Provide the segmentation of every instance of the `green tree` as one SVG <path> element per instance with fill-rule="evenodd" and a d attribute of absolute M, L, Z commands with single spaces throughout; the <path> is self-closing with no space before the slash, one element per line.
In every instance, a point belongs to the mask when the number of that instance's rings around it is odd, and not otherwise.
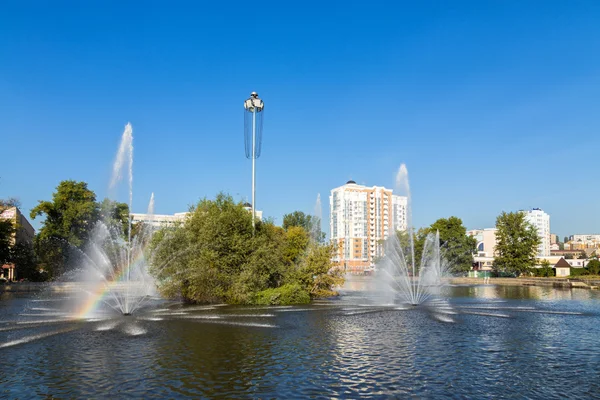
<path fill-rule="evenodd" d="M 535 270 L 537 276 L 545 277 L 549 277 L 554 276 L 554 273 L 551 264 L 548 260 L 544 259 L 540 264 L 541 268 Z"/>
<path fill-rule="evenodd" d="M 4 263 L 10 262 L 11 256 L 11 250 L 12 240 L 14 232 L 14 226 L 10 220 L 0 219 L 0 268 Z"/>
<path fill-rule="evenodd" d="M 167 297 L 181 296 L 189 302 L 202 303 L 224 302 L 238 304 L 262 303 L 277 304 L 282 301 L 293 301 L 307 297 L 297 292 L 298 288 L 315 297 L 329 292 L 325 289 L 329 283 L 329 290 L 337 282 L 335 273 L 331 272 L 330 247 L 309 240 L 309 234 L 304 227 L 290 225 L 287 231 L 274 225 L 271 221 L 259 221 L 253 234 L 250 214 L 241 203 L 235 203 L 230 195 L 220 194 L 213 200 L 204 199 L 192 208 L 190 217 L 179 227 L 163 227 L 154 236 L 152 243 L 152 265 L 151 272 L 157 279 L 160 291 Z"/>
<path fill-rule="evenodd" d="M 21 208 L 21 204 L 20 200 L 14 197 L 9 197 L 11 198 L 4 199 L 0 199 L 0 209 L 4 209 L 14 207 Z"/>
<path fill-rule="evenodd" d="M 32 219 L 44 214 L 45 218 L 41 229 L 36 237 L 35 244 L 36 252 L 44 269 L 52 276 L 58 275 L 69 260 L 69 247 L 74 246 L 80 248 L 86 243 L 95 224 L 99 217 L 99 209 L 94 192 L 89 190 L 86 183 L 69 180 L 60 182 L 52 196 L 52 201 L 40 201 L 37 206 L 32 209 L 30 215 Z"/>
<path fill-rule="evenodd" d="M 569 241 L 569 240 L 568 236 L 565 236 L 563 242 L 564 243 L 570 242 Z"/>
<path fill-rule="evenodd" d="M 439 219 L 432 224 L 428 230 L 431 234 L 439 231 L 440 242 L 442 255 L 448 263 L 450 271 L 456 273 L 469 271 L 472 267 L 473 263 L 473 254 L 476 250 L 477 242 L 475 238 L 467 235 L 467 231 L 461 219 L 453 216 L 447 219 L 443 218 Z"/>
<path fill-rule="evenodd" d="M 41 281 L 45 280 L 44 274 L 40 273 L 32 244 L 22 243 L 16 243 L 11 249 L 11 261 L 15 266 L 18 279 L 25 279 L 31 281 Z"/>
<path fill-rule="evenodd" d="M 289 214 L 285 214 L 283 218 L 283 227 L 286 231 L 291 227 L 295 226 L 304 228 L 308 232 L 310 232 L 313 225 L 313 218 L 311 215 L 307 215 L 301 211 L 295 211 Z"/>
<path fill-rule="evenodd" d="M 538 246 L 541 242 L 536 228 L 526 221 L 524 213 L 516 212 L 508 213 L 504 212 L 497 217 L 496 224 L 497 231 L 496 236 L 496 250 L 498 254 L 494 261 L 493 265 L 495 270 L 519 275 L 529 271 L 535 265 Z"/>
<path fill-rule="evenodd" d="M 128 236 L 129 224 L 129 207 L 126 203 L 118 202 L 105 198 L 99 205 L 99 211 L 101 220 L 109 226 L 114 226 L 119 228 L 125 238 Z"/>
<path fill-rule="evenodd" d="M 299 226 L 290 226 L 285 233 L 285 238 L 283 252 L 284 260 L 287 265 L 293 265 L 306 251 L 310 241 L 308 232 L 303 228 Z"/>
<path fill-rule="evenodd" d="M 600 261 L 597 259 L 593 259 L 589 261 L 586 267 L 588 271 L 591 275 L 598 275 L 600 272 Z"/>

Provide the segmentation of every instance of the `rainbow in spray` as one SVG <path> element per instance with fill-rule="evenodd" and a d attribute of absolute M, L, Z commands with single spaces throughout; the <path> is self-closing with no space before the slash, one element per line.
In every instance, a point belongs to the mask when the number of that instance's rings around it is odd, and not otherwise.
<path fill-rule="evenodd" d="M 113 309 L 123 313 L 130 313 L 134 311 L 142 305 L 144 299 L 148 294 L 147 285 L 144 285 L 144 280 L 140 280 L 128 281 L 128 275 L 130 271 L 135 271 L 137 277 L 140 271 L 146 267 L 146 263 L 143 251 L 138 251 L 130 264 L 124 263 L 122 267 L 114 269 L 116 273 L 110 281 L 105 281 L 97 282 L 90 288 L 86 290 L 87 298 L 75 314 L 75 318 L 80 319 L 91 318 L 100 305 L 105 304 Z"/>

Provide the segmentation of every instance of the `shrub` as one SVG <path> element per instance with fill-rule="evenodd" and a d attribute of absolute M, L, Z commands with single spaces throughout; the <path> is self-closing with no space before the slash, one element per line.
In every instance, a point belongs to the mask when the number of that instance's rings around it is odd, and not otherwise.
<path fill-rule="evenodd" d="M 284 305 L 305 304 L 310 303 L 310 295 L 297 284 L 287 284 L 277 288 L 266 289 L 255 294 L 254 304 L 261 305 Z"/>

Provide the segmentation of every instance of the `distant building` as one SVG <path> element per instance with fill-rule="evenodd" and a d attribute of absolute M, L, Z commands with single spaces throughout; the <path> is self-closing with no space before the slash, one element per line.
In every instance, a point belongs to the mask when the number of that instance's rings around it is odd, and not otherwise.
<path fill-rule="evenodd" d="M 332 262 L 350 273 L 360 274 L 374 266 L 375 260 L 383 255 L 383 249 L 382 242 L 397 231 L 407 229 L 407 197 L 403 196 L 393 195 L 393 190 L 378 186 L 369 187 L 357 184 L 351 180 L 344 185 L 331 190 L 330 201 L 330 237 L 337 250 Z"/>
<path fill-rule="evenodd" d="M 192 213 L 188 212 L 183 212 L 170 215 L 158 214 L 131 213 L 132 221 L 134 223 L 141 222 L 157 227 L 168 226 L 172 226 L 184 221 Z M 262 220 L 263 211 L 256 210 L 256 216 L 258 220 Z M 245 203 L 243 208 L 251 212 L 252 207 L 251 204 Z"/>
<path fill-rule="evenodd" d="M 16 206 L 0 210 L 0 219 L 9 220 L 15 229 L 11 239 L 11 246 L 18 244 L 24 244 L 32 247 L 35 234 L 35 230 L 27 219 Z M 18 279 L 14 264 L 3 264 L 0 273 L 0 277 L 5 278 L 11 281 Z"/>
<path fill-rule="evenodd" d="M 554 266 L 553 268 L 555 269 L 556 273 L 555 275 L 558 277 L 565 276 L 569 276 L 571 272 L 571 265 L 563 258 L 561 258 Z"/>
<path fill-rule="evenodd" d="M 538 257 L 544 257 L 550 255 L 550 246 L 551 242 L 550 235 L 550 216 L 539 208 L 534 208 L 531 210 L 520 211 L 525 215 L 525 219 L 530 223 L 537 229 L 539 238 L 540 238 L 541 242 L 538 248 Z"/>
<path fill-rule="evenodd" d="M 555 234 L 551 234 L 550 237 L 550 245 L 559 243 L 559 239 L 557 235 Z"/>
<path fill-rule="evenodd" d="M 264 211 L 256 210 L 255 211 L 256 217 L 258 220 L 262 220 L 263 212 Z M 245 209 L 251 213 L 252 211 L 252 204 L 250 203 L 245 203 L 244 206 Z"/>
<path fill-rule="evenodd" d="M 497 228 L 488 228 L 484 229 L 467 230 L 467 235 L 474 237 L 477 241 L 477 245 L 476 252 L 474 256 L 474 268 L 481 270 L 488 270 L 492 268 L 494 259 L 496 255 L 496 248 L 497 240 L 496 236 Z"/>
<path fill-rule="evenodd" d="M 167 226 L 174 225 L 185 220 L 185 218 L 191 213 L 187 212 L 180 213 L 176 213 L 172 215 L 153 214 L 131 213 L 132 222 L 135 223 L 142 222 L 149 225 L 157 227 Z"/>
<path fill-rule="evenodd" d="M 569 243 L 572 248 L 582 249 L 589 248 L 596 248 L 600 247 L 600 234 L 577 234 L 569 236 Z"/>

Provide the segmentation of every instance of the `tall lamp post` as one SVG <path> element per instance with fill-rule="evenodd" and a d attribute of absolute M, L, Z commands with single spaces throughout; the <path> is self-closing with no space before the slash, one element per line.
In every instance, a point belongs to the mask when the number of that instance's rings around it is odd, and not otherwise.
<path fill-rule="evenodd" d="M 255 192 L 256 170 L 255 166 L 256 160 L 261 153 L 264 107 L 264 102 L 258 96 L 257 92 L 252 92 L 249 97 L 244 103 L 244 128 L 245 150 L 246 157 L 252 160 L 252 219 L 253 231 L 255 228 L 256 211 L 255 198 Z"/>

